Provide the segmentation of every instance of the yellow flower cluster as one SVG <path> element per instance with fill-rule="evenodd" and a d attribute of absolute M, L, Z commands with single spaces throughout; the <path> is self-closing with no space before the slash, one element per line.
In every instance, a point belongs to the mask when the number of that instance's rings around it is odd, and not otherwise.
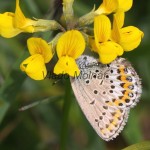
<path fill-rule="evenodd" d="M 33 33 L 36 32 L 42 32 L 50 30 L 54 30 L 61 29 L 61 36 L 58 36 L 58 39 L 47 43 L 44 39 L 35 37 L 29 38 L 27 41 L 27 45 L 29 50 L 30 56 L 25 60 L 21 63 L 20 67 L 22 71 L 26 72 L 27 75 L 33 79 L 37 80 L 41 80 L 45 78 L 47 74 L 46 63 L 49 63 L 53 56 L 56 49 L 58 60 L 54 68 L 54 74 L 69 74 L 70 76 L 79 75 L 80 71 L 77 65 L 75 60 L 85 51 L 86 46 L 90 46 L 91 50 L 99 54 L 99 59 L 101 63 L 106 64 L 110 63 L 115 60 L 117 56 L 121 56 L 124 51 L 130 51 L 136 48 L 140 43 L 144 33 L 137 28 L 133 26 L 123 27 L 124 23 L 125 13 L 127 11 L 131 8 L 133 0 L 104 0 L 97 10 L 93 10 L 92 12 L 81 17 L 74 26 L 70 27 L 72 23 L 71 22 L 74 18 L 74 13 L 72 7 L 74 0 L 63 0 L 63 14 L 66 21 L 66 29 L 62 27 L 59 23 L 54 20 L 33 19 L 26 18 L 20 8 L 19 4 L 19 0 L 16 0 L 16 8 L 15 13 L 10 12 L 6 12 L 0 15 L 0 35 L 6 38 L 10 38 L 15 36 L 23 32 Z M 85 26 L 87 30 L 90 23 L 94 22 L 94 27 L 93 34 L 89 35 L 82 30 Z M 106 16 L 111 13 L 113 13 L 113 22 L 112 25 L 110 19 Z M 82 29 L 80 27 L 82 23 Z"/>
<path fill-rule="evenodd" d="M 144 34 L 137 28 L 133 26 L 123 27 L 124 23 L 125 13 L 127 11 L 131 8 L 133 1 L 134 0 L 125 0 L 127 1 L 121 0 L 103 0 L 103 2 L 100 6 L 95 12 L 99 15 L 94 18 L 94 40 L 90 36 L 90 42 L 92 50 L 98 53 L 100 61 L 104 64 L 106 64 L 110 63 L 114 60 L 115 60 L 117 56 L 121 56 L 122 55 L 124 51 L 130 51 L 134 49 L 139 45 Z M 109 14 L 113 12 L 113 25 L 111 25 L 110 19 L 105 15 Z"/>

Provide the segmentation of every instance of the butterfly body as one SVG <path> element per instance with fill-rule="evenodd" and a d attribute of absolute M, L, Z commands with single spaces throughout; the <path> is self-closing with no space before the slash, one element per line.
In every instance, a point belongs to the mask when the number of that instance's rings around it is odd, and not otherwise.
<path fill-rule="evenodd" d="M 129 62 L 123 58 L 119 58 L 114 61 L 108 65 L 101 64 L 98 60 L 94 58 L 89 56 L 83 55 L 76 61 L 81 71 L 78 77 L 71 78 L 71 84 L 77 100 L 80 106 L 86 117 L 95 130 L 102 139 L 108 141 L 116 137 L 123 128 L 127 120 L 130 108 L 134 107 L 139 100 L 141 93 L 141 82 L 139 77 Z"/>

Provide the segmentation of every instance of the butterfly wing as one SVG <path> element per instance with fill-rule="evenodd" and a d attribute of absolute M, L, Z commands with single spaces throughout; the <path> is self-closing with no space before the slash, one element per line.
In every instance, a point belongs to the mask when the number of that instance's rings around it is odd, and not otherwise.
<path fill-rule="evenodd" d="M 141 83 L 139 78 L 132 66 L 125 59 L 121 58 L 117 59 L 109 65 L 104 65 L 98 62 L 98 60 L 92 57 L 82 55 L 77 62 L 79 67 L 81 71 L 80 76 L 71 79 L 71 84 L 76 97 L 78 102 L 86 117 L 89 121 L 100 137 L 107 141 L 112 139 L 117 136 L 124 126 L 126 121 L 128 117 L 129 109 L 135 105 L 139 99 L 141 92 Z"/>
<path fill-rule="evenodd" d="M 96 99 L 90 94 L 91 92 L 84 87 L 83 84 L 80 83 L 79 80 L 74 80 L 72 77 L 71 79 L 71 85 L 77 100 L 83 112 L 87 119 L 100 137 L 105 140 L 108 141 L 116 137 L 123 128 L 127 120 L 129 110 L 123 109 L 119 109 L 118 107 L 108 106 L 110 105 L 105 105 L 101 99 Z"/>
<path fill-rule="evenodd" d="M 92 57 L 86 56 L 81 56 L 77 62 L 81 71 L 80 77 L 76 77 L 77 80 L 80 80 L 81 83 L 85 88 L 90 89 L 91 94 L 95 95 L 97 98 L 101 97 L 101 101 L 105 103 L 110 106 L 115 106 L 121 108 L 126 108 L 128 109 L 134 107 L 139 100 L 140 97 L 142 92 L 141 83 L 139 76 L 137 74 L 134 69 L 128 61 L 123 58 L 119 58 L 114 61 L 110 64 L 108 65 L 104 65 L 98 62 L 98 60 Z M 99 91 L 96 90 L 98 89 Z"/>
<path fill-rule="evenodd" d="M 109 70 L 106 76 L 109 78 L 105 78 L 105 85 L 106 85 L 108 90 L 107 91 L 111 97 L 111 101 L 107 101 L 110 105 L 114 105 L 120 108 L 128 108 L 128 109 L 132 108 L 136 105 L 140 98 L 142 91 L 141 80 L 134 69 L 131 65 L 126 59 L 122 58 L 118 58 L 109 65 Z M 110 84 L 111 82 L 111 86 Z M 114 96 L 115 94 L 115 98 Z"/>

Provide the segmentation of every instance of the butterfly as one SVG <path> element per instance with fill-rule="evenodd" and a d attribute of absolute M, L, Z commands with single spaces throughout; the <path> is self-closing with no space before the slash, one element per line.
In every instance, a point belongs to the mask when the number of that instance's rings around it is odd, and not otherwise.
<path fill-rule="evenodd" d="M 80 75 L 70 78 L 73 91 L 78 102 L 85 116 L 99 136 L 104 140 L 107 141 L 111 140 L 117 136 L 123 129 L 127 121 L 129 112 L 131 108 L 135 106 L 139 100 L 142 92 L 141 80 L 134 69 L 131 65 L 126 59 L 122 58 L 118 58 L 111 63 L 106 65 L 100 63 L 96 58 L 87 55 L 83 55 L 76 61 L 80 69 Z"/>

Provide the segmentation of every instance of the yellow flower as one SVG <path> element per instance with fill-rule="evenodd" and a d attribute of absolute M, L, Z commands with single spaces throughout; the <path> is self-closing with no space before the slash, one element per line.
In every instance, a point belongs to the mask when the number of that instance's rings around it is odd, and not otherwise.
<path fill-rule="evenodd" d="M 107 64 L 111 62 L 116 59 L 116 57 L 121 55 L 123 54 L 123 50 L 121 46 L 118 44 L 112 41 L 111 42 L 110 36 L 111 38 L 111 25 L 110 21 L 108 17 L 104 15 L 100 15 L 96 17 L 95 16 L 94 23 L 94 31 L 95 41 L 95 46 L 94 44 L 90 44 L 93 46 L 93 49 L 96 45 L 96 49 L 94 51 L 98 53 L 99 55 L 100 62 L 104 63 L 102 64 Z M 93 41 L 91 40 L 90 42 L 94 42 L 94 39 Z"/>
<path fill-rule="evenodd" d="M 27 44 L 29 51 L 29 53 L 32 55 L 26 59 L 21 63 L 20 67 L 22 71 L 26 72 L 26 74 L 30 77 L 35 80 L 41 80 L 45 78 L 47 74 L 47 72 L 46 68 L 45 63 L 48 63 L 51 59 L 53 55 L 52 53 L 52 49 L 51 45 L 47 45 L 49 44 L 44 40 L 40 38 L 30 38 L 29 40 L 28 38 Z"/>
<path fill-rule="evenodd" d="M 66 32 L 59 38 L 56 49 L 57 53 L 59 59 L 54 69 L 54 73 L 59 74 L 66 74 L 66 73 L 70 75 L 70 76 L 79 75 L 80 73 L 80 71 L 75 61 L 83 52 L 85 48 L 85 41 L 82 35 L 79 31 L 75 30 L 71 30 Z"/>
<path fill-rule="evenodd" d="M 118 0 L 118 7 L 116 11 L 116 12 L 121 10 L 125 12 L 129 10 L 132 6 L 133 2 L 133 0 Z"/>
<path fill-rule="evenodd" d="M 2 14 L 0 14 L 0 35 L 6 38 L 10 38 L 13 37 L 22 32 L 28 32 L 33 33 L 34 31 L 33 23 L 34 25 L 35 23 L 35 21 L 30 19 L 26 18 L 22 12 L 19 6 L 19 0 L 16 0 L 16 8 L 15 13 L 7 12 L 6 12 Z"/>
<path fill-rule="evenodd" d="M 54 20 L 47 20 L 39 19 L 33 20 L 25 17 L 23 13 L 20 8 L 19 4 L 19 0 L 16 0 L 16 6 L 15 13 L 10 12 L 6 12 L 2 14 L 0 14 L 0 35 L 6 38 L 10 38 L 15 36 L 22 32 L 26 32 L 30 33 L 42 31 L 42 32 L 45 31 L 49 30 L 64 29 Z"/>
<path fill-rule="evenodd" d="M 125 15 L 123 11 L 119 11 L 115 14 L 114 15 L 113 27 L 112 32 L 112 39 L 116 42 L 121 45 L 125 52 L 126 51 L 130 51 L 138 47 L 140 43 L 142 38 L 144 35 L 142 31 L 141 31 L 137 28 L 133 26 L 130 26 L 122 28 L 124 23 L 124 17 Z"/>
<path fill-rule="evenodd" d="M 14 27 L 14 15 L 15 17 L 14 13 L 8 12 L 3 13 L 5 14 L 0 14 L 0 35 L 6 38 L 10 38 L 15 36 L 22 32 L 20 29 Z"/>
<path fill-rule="evenodd" d="M 109 14 L 113 12 L 117 12 L 117 11 L 121 10 L 125 12 L 129 10 L 132 6 L 133 0 L 103 0 L 102 4 L 101 4 L 97 10 L 96 9 L 95 13 L 100 15 L 101 14 Z"/>

